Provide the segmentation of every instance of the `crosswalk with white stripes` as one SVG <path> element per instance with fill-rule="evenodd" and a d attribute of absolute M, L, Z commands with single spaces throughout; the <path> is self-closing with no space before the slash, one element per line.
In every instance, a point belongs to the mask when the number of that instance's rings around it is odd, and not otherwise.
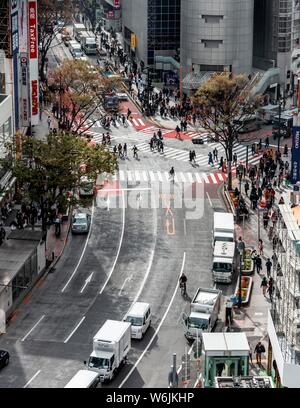
<path fill-rule="evenodd" d="M 164 152 L 158 153 L 157 150 L 153 150 L 153 154 L 159 155 L 171 160 L 176 160 L 184 162 L 189 162 L 189 151 L 185 150 L 178 149 L 170 147 L 164 146 Z M 243 145 L 237 145 L 233 150 L 237 155 L 238 161 L 246 162 L 247 147 Z M 198 153 L 195 160 L 196 164 L 200 166 L 208 166 L 208 155 L 200 154 Z M 208 146 L 211 148 L 211 152 L 216 146 L 218 150 L 218 154 L 219 160 L 222 155 L 225 159 L 225 153 L 223 147 L 218 143 L 212 143 Z M 147 151 L 151 152 L 149 143 L 143 142 L 136 145 L 138 150 L 142 152 Z M 252 156 L 249 153 L 248 162 L 254 164 L 259 163 L 260 155 Z"/>
<path fill-rule="evenodd" d="M 170 182 L 170 176 L 168 171 L 162 171 L 140 170 L 120 170 L 111 178 L 114 180 L 118 180 L 124 182 L 134 183 L 147 182 L 157 182 L 159 183 Z M 219 172 L 217 173 L 205 173 L 201 172 L 197 173 L 191 172 L 176 172 L 175 174 L 174 181 L 177 183 L 188 183 L 219 184 L 223 182 L 227 179 L 227 174 Z"/>
<path fill-rule="evenodd" d="M 147 126 L 143 119 L 136 117 L 138 118 L 131 117 L 130 120 L 125 119 L 125 127 L 138 128 Z M 101 128 L 103 127 L 101 121 L 99 120 L 95 121 L 87 121 L 86 123 L 87 127 L 94 128 Z M 124 124 L 119 121 L 116 121 L 116 128 L 124 128 Z M 115 125 L 112 125 L 112 129 L 114 126 Z"/>

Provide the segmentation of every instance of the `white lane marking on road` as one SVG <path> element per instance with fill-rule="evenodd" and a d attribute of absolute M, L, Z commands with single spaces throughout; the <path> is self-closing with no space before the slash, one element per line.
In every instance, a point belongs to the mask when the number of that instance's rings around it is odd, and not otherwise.
<path fill-rule="evenodd" d="M 170 176 L 168 172 L 166 171 L 165 170 L 164 174 L 167 181 L 171 180 L 170 179 Z"/>
<path fill-rule="evenodd" d="M 120 181 L 125 181 L 126 176 L 125 178 L 125 172 L 123 170 L 119 170 L 119 175 Z"/>
<path fill-rule="evenodd" d="M 181 181 L 185 183 L 186 181 L 186 179 L 183 173 L 181 171 L 179 174 L 181 178 Z"/>
<path fill-rule="evenodd" d="M 93 202 L 91 218 L 90 229 L 86 239 L 86 241 L 83 249 L 79 260 L 71 276 L 61 291 L 63 293 L 73 278 L 77 271 L 80 265 L 85 253 L 88 243 L 91 234 L 92 228 L 94 215 L 94 211 L 95 207 L 94 202 Z"/>
<path fill-rule="evenodd" d="M 143 127 L 144 125 L 145 127 L 145 124 L 141 118 L 137 118 L 137 119 Z"/>
<path fill-rule="evenodd" d="M 128 280 L 131 280 L 132 276 L 131 274 L 131 276 L 126 278 L 119 292 L 119 296 L 120 296 L 123 289 L 125 285 Z"/>
<path fill-rule="evenodd" d="M 171 307 L 177 292 L 179 285 L 179 279 L 184 269 L 186 256 L 186 252 L 184 252 L 183 257 L 181 269 L 177 283 L 171 299 L 169 304 L 155 332 L 149 342 L 145 348 L 143 352 L 133 366 L 127 375 L 121 383 L 118 388 L 122 388 L 123 386 L 136 368 L 146 353 L 156 337 L 157 337 L 159 331 L 163 323 L 166 318 Z"/>
<path fill-rule="evenodd" d="M 155 181 L 155 176 L 153 171 L 149 171 L 149 173 L 151 181 Z"/>
<path fill-rule="evenodd" d="M 84 289 L 86 288 L 87 284 L 91 282 L 92 277 L 94 273 L 93 271 L 86 280 L 85 283 L 80 291 L 80 293 L 83 293 Z"/>
<path fill-rule="evenodd" d="M 131 119 L 134 125 L 138 127 L 139 126 L 140 126 L 138 122 L 133 118 Z"/>
<path fill-rule="evenodd" d="M 213 173 L 211 173 L 210 176 L 214 184 L 217 184 L 217 181 Z"/>
<path fill-rule="evenodd" d="M 202 180 L 199 174 L 200 173 L 195 173 L 195 177 L 196 177 L 198 183 L 202 183 Z"/>
<path fill-rule="evenodd" d="M 113 272 L 119 256 L 121 247 L 123 242 L 124 233 L 125 227 L 125 203 L 124 190 L 120 190 L 122 191 L 122 204 L 123 208 L 122 215 L 122 230 L 119 245 L 116 257 L 113 264 L 112 268 L 106 280 L 99 293 L 100 294 L 102 294 Z"/>
<path fill-rule="evenodd" d="M 133 180 L 133 178 L 130 170 L 127 170 L 127 177 L 129 182 L 132 182 Z"/>
<path fill-rule="evenodd" d="M 193 183 L 194 181 L 192 174 L 188 172 L 187 174 L 187 178 L 188 176 L 189 181 Z"/>
<path fill-rule="evenodd" d="M 43 319 L 44 319 L 45 315 L 42 315 L 42 316 L 38 321 L 30 330 L 21 340 L 23 342 L 31 333 Z"/>
<path fill-rule="evenodd" d="M 40 374 L 41 370 L 38 370 L 34 375 L 23 387 L 23 388 L 27 388 L 30 383 Z"/>
<path fill-rule="evenodd" d="M 211 199 L 207 191 L 206 193 L 207 197 L 209 201 L 210 206 L 213 207 Z"/>
<path fill-rule="evenodd" d="M 85 318 L 85 316 L 83 316 L 79 323 L 76 326 L 70 334 L 64 341 L 64 343 L 67 343 L 69 340 L 79 327 L 81 325 Z"/>
<path fill-rule="evenodd" d="M 138 183 L 140 180 L 140 176 L 139 171 L 135 171 L 135 179 Z"/>
<path fill-rule="evenodd" d="M 148 181 L 148 179 L 147 174 L 145 170 L 142 171 L 143 181 Z"/>
<path fill-rule="evenodd" d="M 157 210 L 155 206 L 156 205 L 153 205 L 154 213 L 154 218 L 153 235 L 155 238 L 153 251 L 152 249 L 151 253 L 150 258 L 147 270 L 144 276 L 144 278 L 140 286 L 139 290 L 136 295 L 131 305 L 132 305 L 136 302 L 137 302 L 140 295 L 148 278 L 152 265 L 154 257 L 156 244 L 157 240 Z M 154 201 L 154 195 L 152 195 L 153 199 Z"/>
<path fill-rule="evenodd" d="M 205 182 L 206 183 L 210 183 L 210 182 L 206 174 L 207 173 L 202 173 L 202 176 Z"/>
<path fill-rule="evenodd" d="M 162 176 L 160 171 L 157 172 L 157 173 L 159 181 L 162 182 L 163 182 Z"/>
<path fill-rule="evenodd" d="M 217 177 L 218 177 L 220 181 L 224 181 L 223 175 L 221 173 L 217 173 Z"/>

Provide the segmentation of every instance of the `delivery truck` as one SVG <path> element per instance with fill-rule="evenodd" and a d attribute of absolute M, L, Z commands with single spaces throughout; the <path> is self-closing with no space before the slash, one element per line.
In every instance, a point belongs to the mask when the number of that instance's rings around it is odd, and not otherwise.
<path fill-rule="evenodd" d="M 234 217 L 232 213 L 218 212 L 214 212 L 213 238 L 213 245 L 214 247 L 216 241 L 229 242 L 235 242 Z"/>
<path fill-rule="evenodd" d="M 216 241 L 215 243 L 213 255 L 213 262 L 212 271 L 214 282 L 226 283 L 230 283 L 236 271 L 237 266 L 238 262 L 238 253 L 235 242 L 226 242 Z"/>
<path fill-rule="evenodd" d="M 80 34 L 80 41 L 82 49 L 87 55 L 96 55 L 97 51 L 96 39 L 94 34 L 92 32 L 82 31 Z"/>
<path fill-rule="evenodd" d="M 195 295 L 192 300 L 190 307 L 190 314 L 183 313 L 182 318 L 185 333 L 185 337 L 189 340 L 197 340 L 197 339 L 201 341 L 202 337 L 202 332 L 211 332 L 213 329 L 218 319 L 218 315 L 220 310 L 222 292 L 216 289 L 212 289 L 198 288 Z"/>
<path fill-rule="evenodd" d="M 80 42 L 80 33 L 84 31 L 86 31 L 85 25 L 81 23 L 75 23 L 73 26 L 73 36 L 76 40 Z"/>
<path fill-rule="evenodd" d="M 93 351 L 89 358 L 88 364 L 87 365 L 88 369 L 99 373 L 101 382 L 112 380 L 119 370 L 124 364 L 126 361 L 127 355 L 131 347 L 131 324 L 128 322 L 124 322 L 112 320 L 107 320 L 93 338 Z"/>

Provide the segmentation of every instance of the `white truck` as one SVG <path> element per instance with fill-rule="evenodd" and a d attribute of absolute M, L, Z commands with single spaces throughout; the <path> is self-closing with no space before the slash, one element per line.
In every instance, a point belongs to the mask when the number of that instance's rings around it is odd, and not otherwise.
<path fill-rule="evenodd" d="M 82 31 L 80 34 L 80 41 L 82 49 L 87 55 L 96 55 L 97 51 L 96 39 L 94 34 L 92 32 Z"/>
<path fill-rule="evenodd" d="M 214 247 L 216 241 L 229 242 L 235 242 L 234 217 L 232 213 L 218 212 L 214 212 L 214 216 L 213 237 L 213 245 Z"/>
<path fill-rule="evenodd" d="M 189 340 L 202 339 L 202 332 L 211 332 L 213 329 L 218 319 L 218 315 L 220 310 L 221 301 L 221 297 L 222 291 L 215 289 L 210 289 L 198 288 L 198 289 L 191 303 L 190 308 L 190 313 L 188 317 L 184 312 L 182 317 L 184 326 L 185 333 L 185 337 Z"/>
<path fill-rule="evenodd" d="M 93 351 L 89 358 L 87 366 L 89 370 L 95 371 L 99 373 L 101 382 L 110 381 L 126 361 L 127 355 L 131 347 L 131 323 L 112 320 L 107 320 L 93 338 Z"/>
<path fill-rule="evenodd" d="M 215 243 L 213 257 L 213 262 L 212 271 L 214 282 L 226 283 L 230 283 L 235 272 L 236 272 L 238 252 L 236 249 L 236 245 L 235 242 L 228 242 L 216 241 Z"/>
<path fill-rule="evenodd" d="M 73 37 L 78 41 L 80 41 L 80 33 L 84 31 L 86 31 L 85 25 L 81 23 L 75 23 L 73 26 Z"/>

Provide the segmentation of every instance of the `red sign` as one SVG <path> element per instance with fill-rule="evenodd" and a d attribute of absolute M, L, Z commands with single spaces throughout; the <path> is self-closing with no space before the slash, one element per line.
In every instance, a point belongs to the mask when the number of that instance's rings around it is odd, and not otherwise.
<path fill-rule="evenodd" d="M 120 6 L 120 0 L 114 0 L 114 6 L 115 8 L 119 8 Z"/>
<path fill-rule="evenodd" d="M 30 58 L 33 59 L 37 58 L 37 11 L 36 2 L 34 1 L 29 1 L 29 42 L 30 54 Z"/>
<path fill-rule="evenodd" d="M 32 92 L 31 96 L 32 102 L 32 115 L 37 115 L 38 113 L 38 81 L 36 80 L 32 80 L 31 83 Z"/>

